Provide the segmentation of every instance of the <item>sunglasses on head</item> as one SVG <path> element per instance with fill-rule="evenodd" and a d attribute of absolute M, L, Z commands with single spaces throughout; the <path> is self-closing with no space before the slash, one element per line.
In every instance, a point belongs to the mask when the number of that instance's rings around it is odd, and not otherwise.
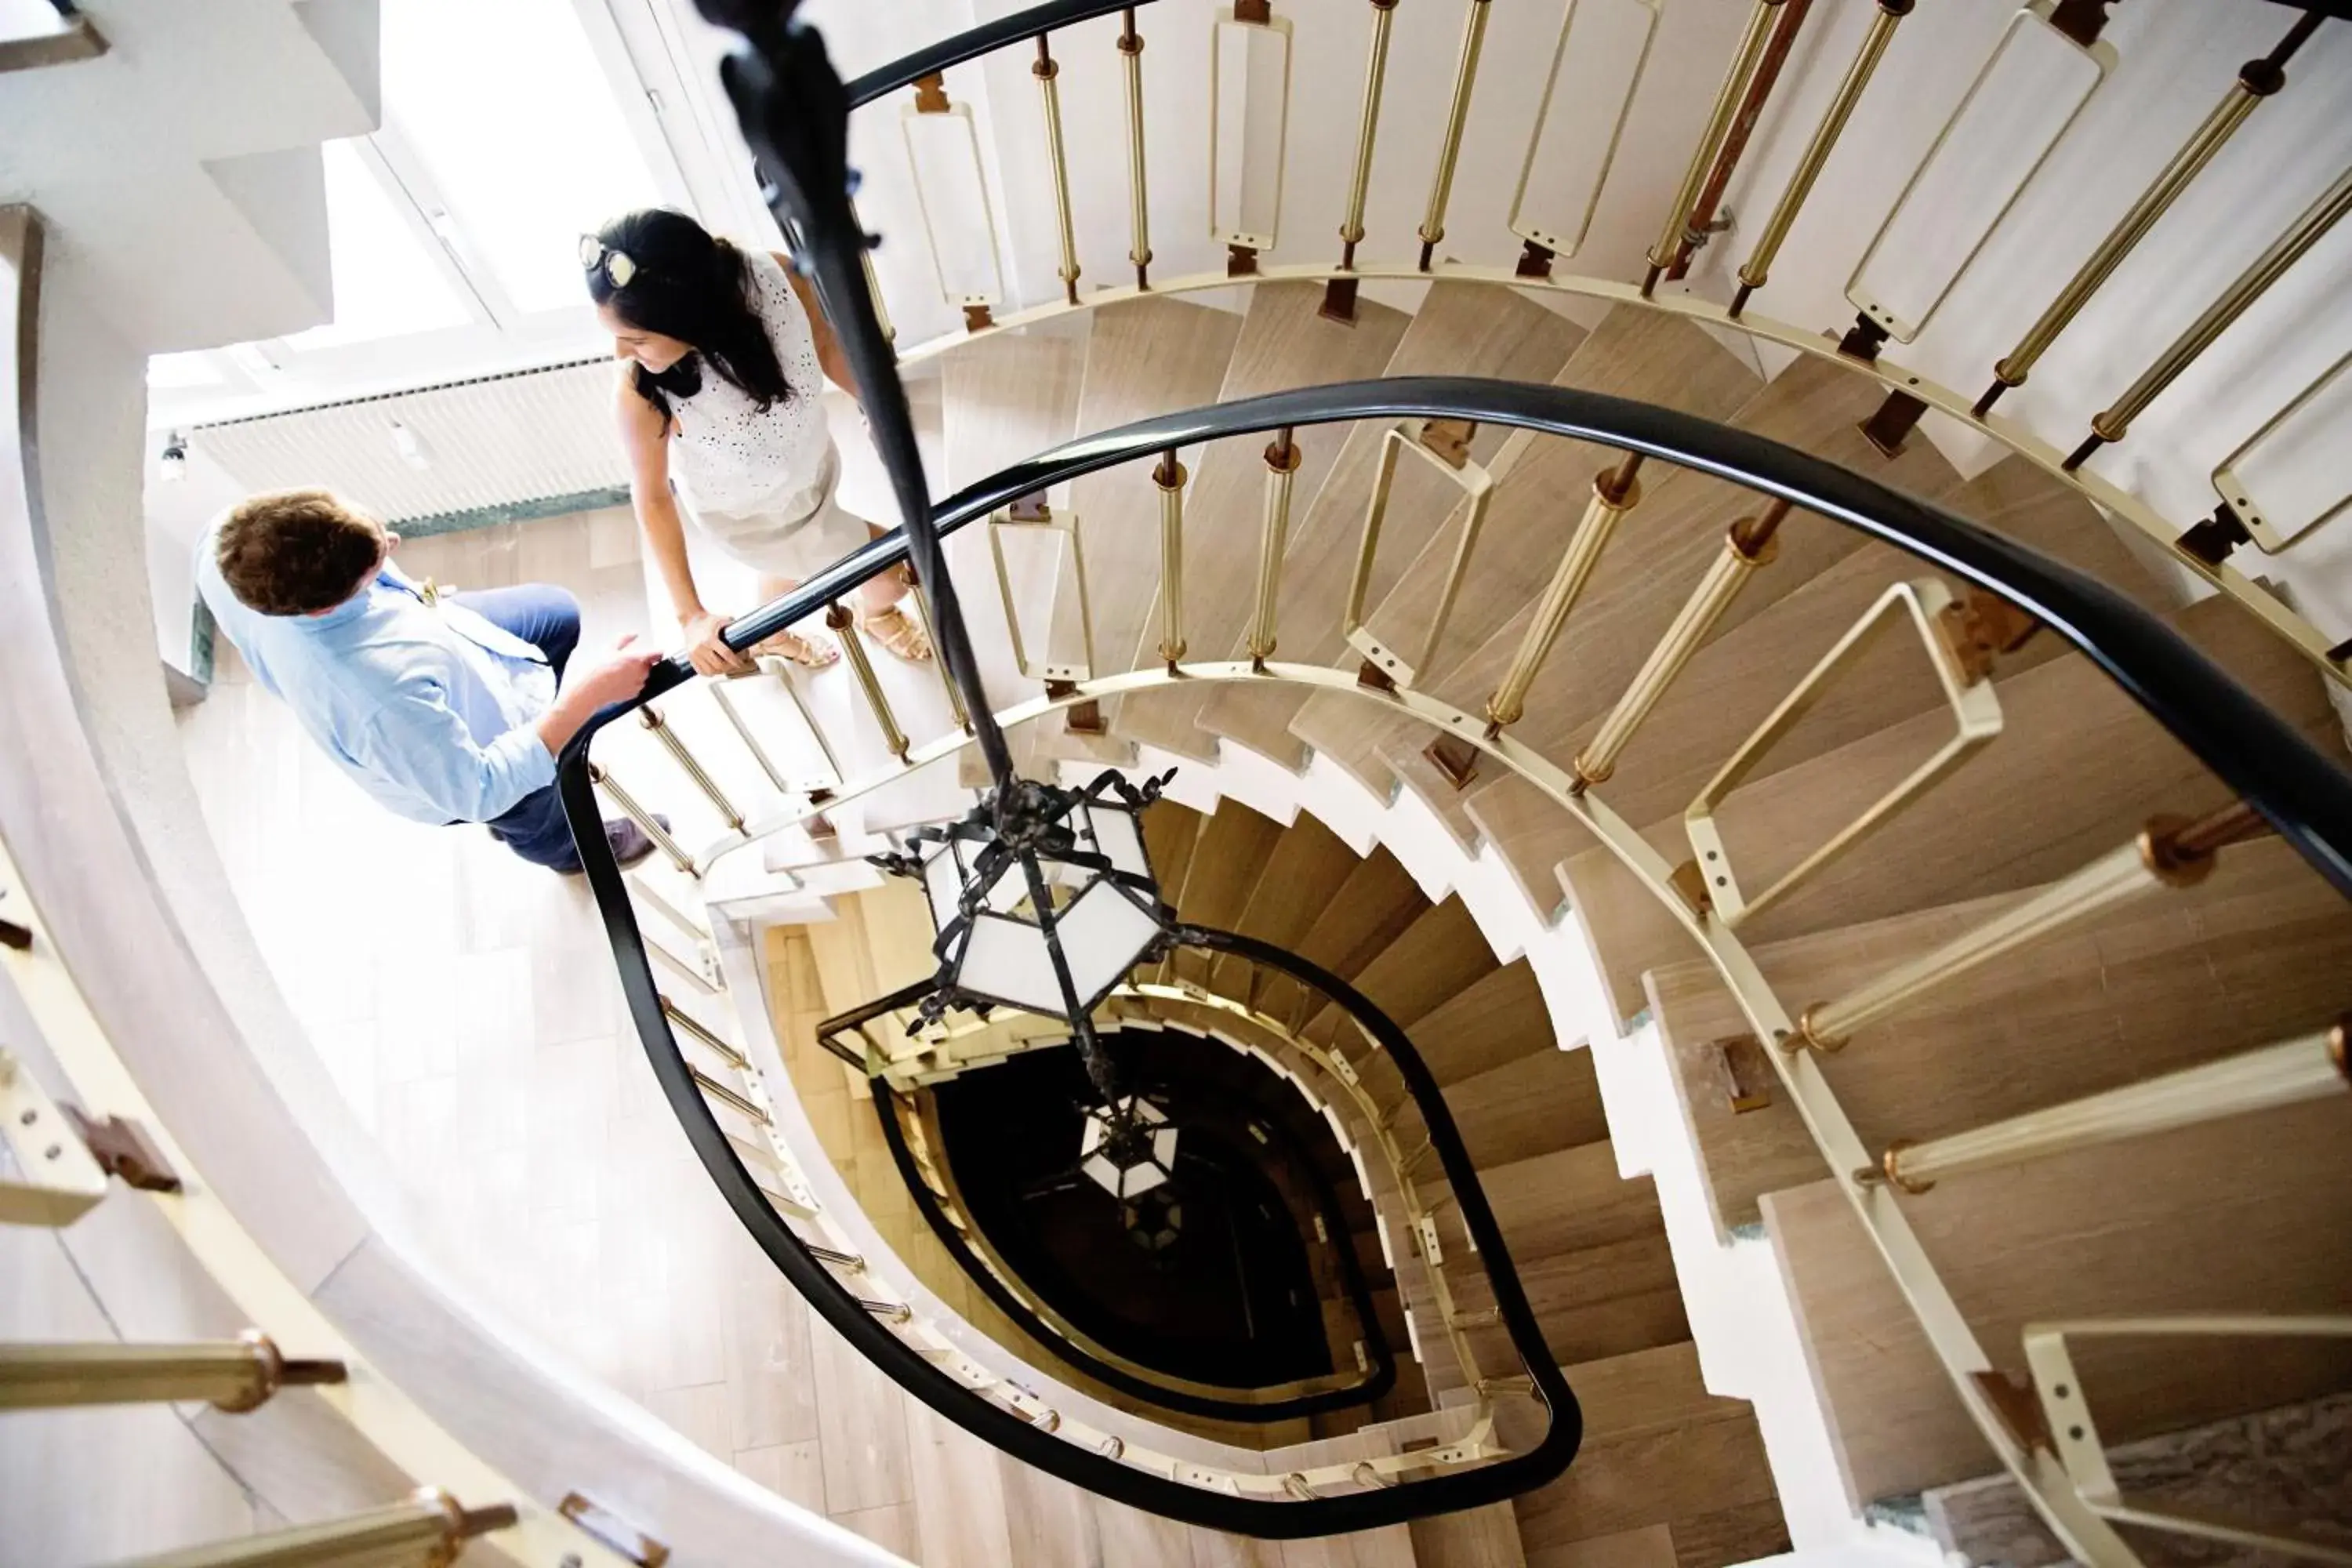
<path fill-rule="evenodd" d="M 578 253 L 581 265 L 591 273 L 601 272 L 612 288 L 625 288 L 637 274 L 637 265 L 626 253 L 609 247 L 593 235 L 582 235 L 579 241 Z"/>

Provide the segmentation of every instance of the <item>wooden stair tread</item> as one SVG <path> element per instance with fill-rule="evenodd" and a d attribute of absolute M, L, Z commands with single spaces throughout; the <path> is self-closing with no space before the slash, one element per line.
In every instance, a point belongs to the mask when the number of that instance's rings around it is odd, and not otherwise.
<path fill-rule="evenodd" d="M 1295 949 L 1299 957 L 1344 979 L 1351 979 L 1429 907 L 1429 901 L 1409 872 L 1387 850 L 1376 847 L 1372 854 L 1362 859 Z"/>
<path fill-rule="evenodd" d="M 1654 1231 L 1529 1262 L 1513 1253 L 1513 1264 L 1555 1361 L 1562 1364 L 1616 1356 L 1687 1341 L 1691 1335 L 1668 1242 L 1662 1226 Z M 1457 1310 L 1472 1313 L 1492 1308 L 1495 1300 L 1485 1270 L 1475 1258 L 1447 1260 Z M 1509 1366 L 1513 1353 L 1508 1332 L 1498 1326 L 1471 1331 L 1470 1340 L 1482 1366 Z"/>
<path fill-rule="evenodd" d="M 1283 825 L 1229 798 L 1202 824 L 1181 888 L 1169 899 L 1181 921 L 1228 930 L 1242 912 L 1261 868 L 1284 833 Z M 1206 983 L 1210 955 L 1195 951 L 1181 951 L 1172 962 L 1175 973 L 1185 980 Z"/>
<path fill-rule="evenodd" d="M 1284 949 L 1294 949 L 1354 872 L 1361 858 L 1310 813 L 1301 812 L 1259 865 L 1255 880 L 1231 929 Z M 1225 957 L 1212 966 L 1212 985 L 1230 995 L 1244 966 L 1242 960 Z"/>
<path fill-rule="evenodd" d="M 1293 535 L 1286 556 L 1280 613 L 1284 658 L 1330 664 L 1347 662 L 1340 623 L 1388 425 L 1370 421 L 1352 427 L 1326 427 L 1345 438 L 1330 473 L 1313 496 L 1295 495 Z M 1431 287 L 1382 374 L 1391 376 L 1439 374 L 1548 383 L 1559 373 L 1585 335 L 1581 328 L 1520 295 L 1465 283 L 1442 281 Z M 1447 479 L 1409 458 L 1396 470 L 1369 601 L 1378 604 L 1426 542 L 1452 515 L 1459 490 Z M 1233 738 L 1271 758 L 1295 756 L 1298 744 L 1287 724 L 1309 694 L 1280 687 L 1226 686 L 1210 694 L 1195 721 L 1210 733 Z M 1474 461 L 1490 462 L 1508 433 L 1490 426 L 1475 433 L 1470 445 Z M 1214 657 L 1241 657 L 1245 651 L 1238 637 Z"/>
<path fill-rule="evenodd" d="M 1409 1034 L 1414 1023 L 1501 966 L 1465 901 L 1451 897 L 1426 910 L 1352 977 L 1357 991 Z M 1340 1011 L 1335 1002 L 1309 1023 L 1308 1035 L 1326 1043 L 1352 1037 L 1353 1030 L 1339 1030 Z"/>
<path fill-rule="evenodd" d="M 1604 1142 L 1575 1146 L 1479 1172 L 1479 1180 L 1517 1267 L 1524 1269 L 1545 1258 L 1654 1233 L 1663 1225 L 1654 1188 L 1648 1176 L 1621 1177 L 1612 1145 Z M 1424 1184 L 1433 1207 L 1448 1185 L 1440 1179 Z"/>
<path fill-rule="evenodd" d="M 1185 500 L 1185 637 L 1197 657 L 1213 658 L 1241 637 L 1253 605 L 1265 465 L 1263 438 L 1253 436 L 1212 443 L 1196 456 Z M 1381 374 L 1411 321 L 1403 311 L 1361 300 L 1353 325 L 1320 317 L 1321 289 L 1311 282 L 1257 284 L 1216 398 L 1221 402 L 1299 387 L 1370 378 Z M 1186 686 L 1129 699 L 1120 705 L 1120 733 L 1188 753 L 1203 752 L 1207 742 L 1192 721 L 1208 692 Z M 1295 435 L 1300 460 L 1293 479 L 1293 513 L 1310 502 L 1338 458 L 1343 433 L 1333 427 L 1314 427 Z M 1125 644 L 1103 651 L 1126 669 L 1157 661 L 1160 633 L 1155 618 L 1148 616 Z M 1156 555 L 1131 545 L 1132 559 L 1156 574 Z"/>
<path fill-rule="evenodd" d="M 942 459 L 945 494 L 951 494 L 1068 439 L 1075 432 L 1086 344 L 1078 335 L 1029 331 L 996 333 L 961 347 L 942 364 Z M 986 529 L 966 529 L 943 543 L 976 647 L 1007 647 L 1004 610 Z M 977 748 L 966 748 L 958 763 L 960 781 L 968 787 L 984 787 L 990 780 Z M 1018 766 L 1028 772 L 1038 727 L 1032 723 L 1007 735 Z M 1015 574 L 1015 603 L 1024 605 L 1053 598 L 1051 576 L 1029 582 Z M 1043 641 L 1053 628 L 1043 620 L 1024 623 L 1023 630 L 1034 659 L 1048 657 Z M 1020 700 L 1034 692 L 992 692 L 992 696 Z M 1017 574 L 1024 563 L 1008 556 L 1008 565 Z"/>
<path fill-rule="evenodd" d="M 2025 1323 L 2105 1316 L 2227 1311 L 2341 1312 L 2352 1296 L 2352 1256 L 2334 1242 L 2352 1221 L 2352 1152 L 2340 1103 L 2326 1100 L 2077 1151 L 1950 1180 L 1901 1202 L 1906 1215 L 1995 1367 L 2022 1373 L 2020 1333 Z M 1849 1204 L 1832 1182 L 1765 1195 L 1761 1212 L 1780 1259 L 1844 1475 L 1856 1503 L 1982 1475 L 1995 1464 Z M 2331 1392 L 2352 1381 L 2352 1343 L 2244 1340 L 2189 1350 L 2165 1339 L 2117 1339 L 2077 1348 L 2077 1364 L 2108 1441 L 2119 1441 Z"/>
<path fill-rule="evenodd" d="M 2352 966 L 2352 910 L 2284 845 L 2274 838 L 2230 847 L 2203 884 L 2137 900 L 2095 921 L 2064 930 L 1871 1027 L 1849 1048 L 1819 1062 L 1867 1146 L 1941 1136 L 2320 1027 L 2346 1004 Z M 1724 1087 L 1716 1041 L 1746 1032 L 1746 1024 L 1709 963 L 1696 960 L 1649 971 L 1646 989 L 1695 1133 L 1719 1226 L 1755 1223 L 1761 1194 L 1817 1180 L 1829 1173 L 1777 1082 L 1768 1107 L 1735 1114 Z M 1765 946 L 1754 954 L 1766 975 L 1792 1007 L 1837 996 L 2001 912 L 2021 895 L 2003 894 Z"/>
<path fill-rule="evenodd" d="M 1094 310 L 1075 427 L 1097 432 L 1155 415 L 1214 403 L 1243 323 L 1239 315 L 1173 299 L 1138 299 Z M 1150 462 L 1138 460 L 1074 480 L 1072 502 L 1087 552 L 1089 598 L 1098 676 L 1118 672 L 1149 620 L 1157 584 L 1157 555 L 1147 542 L 1158 539 L 1160 496 L 1150 478 Z M 1056 637 L 1075 636 L 1076 595 L 1056 595 Z M 1040 752 L 1066 732 L 1061 717 L 1041 720 Z M 1083 745 L 1091 737 L 1070 736 Z"/>
<path fill-rule="evenodd" d="M 1445 1085 L 1444 1100 L 1474 1162 L 1481 1170 L 1609 1137 L 1608 1127 L 1589 1050 L 1562 1050 L 1547 1045 L 1510 1061 Z"/>
<path fill-rule="evenodd" d="M 1721 550 L 1733 520 L 1759 511 L 1763 500 L 1739 485 L 1693 471 L 1654 466 L 1643 470 L 1644 495 L 1621 522 L 1570 618 L 1567 647 L 1557 648 L 1531 686 L 1516 738 L 1560 761 L 1573 756 L 1579 732 L 1599 724 Z M 1728 421 L 1738 428 L 1798 447 L 1933 500 L 1958 485 L 1958 476 L 1928 441 L 1916 441 L 1890 463 L 1858 431 L 1884 396 L 1875 383 L 1825 360 L 1806 357 L 1756 391 Z M 1769 615 L 1780 600 L 1865 546 L 1865 535 L 1801 510 L 1782 523 L 1774 563 L 1753 574 L 1717 625 L 1718 640 Z M 1433 689 L 1439 696 L 1476 712 L 1505 675 L 1532 619 L 1532 598 Z M 1466 826 L 1461 793 L 1422 757 L 1409 736 L 1391 736 L 1385 754 L 1406 782 L 1448 816 Z M 1789 657 L 1782 651 L 1759 673 L 1767 683 Z"/>
<path fill-rule="evenodd" d="M 1571 440 L 1545 438 L 1520 444 L 1526 455 L 1513 464 L 1495 492 L 1476 553 L 1466 571 L 1434 668 L 1423 673 L 1416 684 L 1432 689 L 1540 592 L 1598 472 L 1616 456 L 1610 448 Z M 1721 419 L 1741 407 L 1761 384 L 1758 375 L 1690 322 L 1643 309 L 1613 309 L 1578 347 L 1555 384 L 1594 390 Z M 1376 787 L 1385 788 L 1389 774 L 1379 760 L 1379 745 L 1393 731 L 1411 732 L 1413 721 L 1398 720 L 1392 708 L 1351 696 L 1318 693 L 1303 707 L 1291 728 L 1300 738 Z M 1398 587 L 1367 615 L 1373 634 L 1393 648 L 1419 650 L 1444 585 L 1458 531 L 1440 531 L 1400 576 Z"/>
<path fill-rule="evenodd" d="M 1759 572 L 1733 608 L 1756 605 L 1743 621 L 1734 616 L 1700 649 L 1654 710 L 1601 794 L 1627 820 L 1644 824 L 1681 811 L 1786 694 L 1799 672 L 1829 649 L 1894 582 L 1940 576 L 1924 563 L 1890 546 L 1866 542 L 1806 578 L 1783 577 L 1786 556 Z M 2155 586 L 2116 534 L 2082 497 L 2016 457 L 1942 497 L 1950 509 L 2024 543 L 2073 561 L 2157 608 Z M 1889 638 L 1859 662 L 1766 760 L 1776 772 L 1915 716 L 1939 702 L 1937 690 L 1916 640 Z M 1533 700 L 1519 738 L 1556 757 L 1571 757 L 1592 736 L 1622 688 L 1622 680 L 1570 719 L 1565 705 Z M 2045 634 L 2002 660 L 2003 674 L 2011 677 L 2067 652 L 2060 638 Z M 1766 605 L 1757 596 L 1769 584 L 1781 595 Z"/>
<path fill-rule="evenodd" d="M 1584 1559 L 1570 1548 L 1660 1526 L 1712 1544 L 1713 1550 L 1675 1554 L 1678 1568 L 1712 1568 L 1740 1558 L 1718 1555 L 1730 1541 L 1743 1549 L 1773 1540 L 1780 1512 L 1753 1414 L 1744 1402 L 1708 1395 L 1700 1381 L 1695 1347 L 1686 1342 L 1563 1368 L 1584 1412 L 1585 1435 L 1577 1460 L 1560 1479 L 1514 1500 L 1528 1563 L 1664 1563 L 1652 1536 L 1648 1552 L 1615 1550 Z M 1754 1556 L 1786 1548 L 1785 1529 L 1776 1531 L 1780 1546 L 1756 1545 Z M 1729 1530 L 1726 1514 L 1741 1516 L 1743 1527 Z"/>
<path fill-rule="evenodd" d="M 2166 811 L 2192 816 L 2227 803 L 2229 790 L 2087 660 L 2069 655 L 1999 680 L 2006 731 L 1948 782 L 1742 930 L 1751 944 L 2036 884 L 2067 874 L 2129 838 L 2147 817 Z M 1717 823 L 1748 887 L 1759 890 L 1784 868 L 1844 825 L 1949 733 L 1949 717 L 1937 710 L 1745 784 L 1717 811 Z M 1602 847 L 1567 861 L 1563 871 L 1621 1016 L 1640 1009 L 1642 971 L 1690 955 L 1689 942 L 1673 917 Z M 2210 598 L 2179 612 L 2176 628 L 2200 648 L 2227 652 L 2242 672 L 2259 671 L 2252 694 L 2315 738 L 2331 732 L 2336 722 L 2315 671 L 2232 604 Z M 1672 864 L 1690 855 L 1680 817 L 1651 824 L 1643 835 Z"/>
<path fill-rule="evenodd" d="M 1448 1087 L 1540 1051 L 1559 1047 L 1538 978 L 1529 963 L 1516 962 L 1494 970 L 1443 1004 L 1417 1018 L 1409 1032 L 1414 1047 L 1441 1085 Z"/>

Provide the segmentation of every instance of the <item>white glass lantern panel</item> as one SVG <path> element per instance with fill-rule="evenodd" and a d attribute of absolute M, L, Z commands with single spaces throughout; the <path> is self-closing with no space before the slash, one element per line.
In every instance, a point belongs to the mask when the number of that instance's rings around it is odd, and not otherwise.
<path fill-rule="evenodd" d="M 1021 908 L 1031 894 L 1024 865 L 1016 858 L 1007 863 L 990 888 L 984 901 L 984 908 L 994 913 L 1007 913 Z M 1050 875 L 1054 863 L 1041 861 L 1041 868 Z"/>
<path fill-rule="evenodd" d="M 1281 204 L 1286 134 L 1291 41 L 1289 21 L 1279 18 L 1269 24 L 1235 22 L 1228 10 L 1214 25 L 1212 60 L 1211 234 L 1216 241 L 1265 249 L 1276 244 Z"/>
<path fill-rule="evenodd" d="M 2043 4 L 2019 11 L 1913 176 L 1848 283 L 1848 300 L 1900 342 L 1912 342 L 1971 261 L 2116 61 L 2115 49 L 2104 42 L 2086 49 L 2049 26 Z"/>
<path fill-rule="evenodd" d="M 1088 812 L 1096 848 L 1108 858 L 1115 869 L 1136 877 L 1149 877 L 1150 869 L 1136 816 L 1129 811 L 1104 806 Z"/>
<path fill-rule="evenodd" d="M 1664 0 L 1569 0 L 1545 92 L 1521 171 L 1509 224 L 1511 231 L 1563 257 L 1573 256 L 1582 245 L 1614 156 L 1630 106 L 1644 68 Z"/>
<path fill-rule="evenodd" d="M 1079 1001 L 1089 1004 L 1130 972 L 1159 934 L 1158 922 L 1107 880 L 1097 880 L 1087 889 L 1055 921 L 1055 929 Z"/>
<path fill-rule="evenodd" d="M 942 845 L 923 865 L 924 888 L 936 928 L 943 928 L 957 916 L 964 882 L 963 873 L 952 848 Z"/>
<path fill-rule="evenodd" d="M 2347 354 L 2236 451 L 2214 477 L 2216 490 L 2243 521 L 2257 545 L 2266 552 L 2281 550 L 2305 533 L 2352 508 L 2352 466 L 2345 457 L 2352 448 L 2352 354 Z"/>
<path fill-rule="evenodd" d="M 566 0 L 385 0 L 381 8 L 382 85 L 386 123 L 398 131 L 422 161 L 469 257 L 485 262 L 514 306 L 526 312 L 588 307 L 576 241 L 616 215 L 663 199 L 573 5 Z"/>
<path fill-rule="evenodd" d="M 1008 919 L 983 914 L 974 920 L 965 945 L 957 978 L 961 988 L 1033 1012 L 1058 1017 L 1066 1016 L 1064 999 L 1041 929 Z"/>
<path fill-rule="evenodd" d="M 976 129 L 970 106 L 959 104 L 943 112 L 924 113 L 908 106 L 901 120 L 928 246 L 942 297 L 952 307 L 998 303 L 1004 298 L 995 225 L 983 174 Z"/>

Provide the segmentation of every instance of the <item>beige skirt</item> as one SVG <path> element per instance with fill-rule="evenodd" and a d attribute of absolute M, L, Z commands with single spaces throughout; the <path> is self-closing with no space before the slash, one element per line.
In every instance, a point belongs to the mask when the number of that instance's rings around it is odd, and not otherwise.
<path fill-rule="evenodd" d="M 843 507 L 837 498 L 840 457 L 829 443 L 816 479 L 805 488 L 782 493 L 749 510 L 734 511 L 697 507 L 692 513 L 701 531 L 726 552 L 761 574 L 797 582 L 805 581 L 867 542 L 871 535 L 866 521 Z"/>

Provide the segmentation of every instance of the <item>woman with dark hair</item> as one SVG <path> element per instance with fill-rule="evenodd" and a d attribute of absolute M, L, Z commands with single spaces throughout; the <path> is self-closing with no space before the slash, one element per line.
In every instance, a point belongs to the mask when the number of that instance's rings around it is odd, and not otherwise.
<path fill-rule="evenodd" d="M 675 210 L 646 209 L 619 216 L 580 242 L 589 292 L 625 367 L 616 388 L 616 418 L 631 467 L 634 510 L 670 594 L 694 668 L 708 675 L 750 668 L 719 637 L 728 617 L 706 607 L 696 591 L 672 479 L 710 541 L 762 574 L 761 595 L 776 596 L 885 531 L 845 510 L 836 498 L 839 465 L 821 400 L 818 372 L 856 395 L 845 357 L 806 284 L 780 255 L 741 249 Z M 869 638 L 910 662 L 932 658 L 929 641 L 904 605 L 908 580 L 901 569 L 863 587 L 861 625 Z M 785 631 L 760 647 L 809 668 L 824 668 L 841 657 L 830 640 Z"/>

